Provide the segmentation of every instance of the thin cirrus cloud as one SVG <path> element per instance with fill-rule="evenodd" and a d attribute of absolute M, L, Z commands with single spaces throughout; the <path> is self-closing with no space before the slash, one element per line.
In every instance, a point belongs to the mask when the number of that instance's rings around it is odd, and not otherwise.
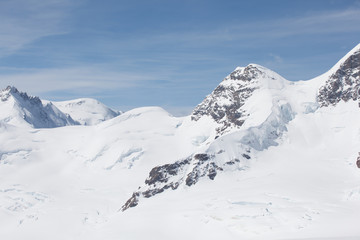
<path fill-rule="evenodd" d="M 83 93 L 85 90 L 88 94 L 92 94 L 106 90 L 120 88 L 126 88 L 135 87 L 143 81 L 156 80 L 155 76 L 142 75 L 131 73 L 109 71 L 105 71 L 94 66 L 87 67 L 79 67 L 59 69 L 45 69 L 41 70 L 37 69 L 12 69 L 18 72 L 14 74 L 4 74 L 0 75 L 0 78 L 2 82 L 15 86 L 21 89 L 25 89 L 33 94 L 39 94 L 54 91 L 64 91 L 73 90 L 74 92 Z"/>
<path fill-rule="evenodd" d="M 28 44 L 38 39 L 48 36 L 62 34 L 64 34 L 69 30 L 65 28 L 64 21 L 70 9 L 75 6 L 70 0 L 49 0 L 45 1 L 37 0 L 1 0 L 0 5 L 0 57 L 12 54 L 23 48 Z"/>
<path fill-rule="evenodd" d="M 300 35 L 308 36 L 313 35 L 331 34 L 351 32 L 356 32 L 360 31 L 360 17 L 360 8 L 322 12 L 314 12 L 308 15 L 293 18 L 289 17 L 281 18 L 277 18 L 271 20 L 242 23 L 227 25 L 212 29 L 208 29 L 204 31 L 174 32 L 169 32 L 151 36 L 145 40 L 139 39 L 131 44 L 137 45 L 141 43 L 150 45 L 155 44 L 162 44 L 172 42 L 189 45 L 193 44 L 202 46 L 211 45 L 227 42 L 242 40 L 246 40 L 246 45 L 251 45 L 260 41 L 266 41 L 273 40 L 285 37 L 294 37 Z"/>

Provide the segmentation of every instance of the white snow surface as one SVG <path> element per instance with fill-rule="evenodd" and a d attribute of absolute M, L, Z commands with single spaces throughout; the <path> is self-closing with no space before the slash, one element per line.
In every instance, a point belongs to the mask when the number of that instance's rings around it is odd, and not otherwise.
<path fill-rule="evenodd" d="M 121 112 L 111 109 L 100 102 L 94 99 L 88 98 L 81 98 L 77 99 L 68 101 L 61 101 L 57 102 L 53 101 L 52 102 L 55 106 L 63 112 L 70 115 L 74 120 L 78 122 L 82 125 L 94 125 L 120 115 Z"/>
<path fill-rule="evenodd" d="M 273 77 L 259 83 L 259 87 L 243 106 L 250 115 L 243 126 L 215 139 L 214 129 L 219 125 L 207 116 L 192 122 L 191 117 L 175 118 L 159 107 L 137 108 L 107 120 L 89 112 L 95 101 L 85 100 L 87 106 L 83 112 L 77 110 L 77 100 L 53 104 L 85 125 L 69 126 L 58 128 L 36 129 L 22 126 L 21 118 L 6 119 L 5 114 L 11 104 L 1 107 L 0 129 L 0 239 L 182 239 L 204 239 L 349 240 L 360 239 L 359 217 L 360 213 L 360 169 L 355 165 L 360 149 L 360 110 L 358 101 L 339 102 L 336 106 L 319 108 L 316 99 L 320 79 L 297 82 L 289 82 L 273 72 L 258 65 L 252 64 Z M 239 163 L 218 172 L 214 180 L 204 177 L 191 187 L 182 184 L 175 190 L 169 189 L 150 198 L 141 198 L 138 206 L 121 211 L 121 207 L 144 182 L 154 167 L 175 162 L 197 153 L 208 153 L 219 166 L 235 159 L 240 159 Z M 240 158 L 244 151 L 250 155 L 250 159 Z M 96 112 L 101 112 L 104 107 L 100 105 Z"/>

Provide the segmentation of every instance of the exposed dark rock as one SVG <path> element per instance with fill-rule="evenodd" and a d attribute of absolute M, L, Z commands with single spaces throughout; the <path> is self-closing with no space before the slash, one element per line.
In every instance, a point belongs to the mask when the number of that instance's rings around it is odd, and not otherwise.
<path fill-rule="evenodd" d="M 196 154 L 195 156 L 194 154 L 194 159 L 199 160 L 201 162 L 203 162 L 209 160 L 210 156 L 207 154 Z"/>
<path fill-rule="evenodd" d="M 212 180 L 214 180 L 216 175 L 217 175 L 217 170 L 219 171 L 223 171 L 223 168 L 222 168 L 218 166 L 213 162 L 209 164 L 208 167 L 208 174 L 207 176 Z"/>
<path fill-rule="evenodd" d="M 184 170 L 185 166 L 189 165 L 192 158 L 190 157 L 183 160 L 178 161 L 172 164 L 167 164 L 160 166 L 155 167 L 150 171 L 149 176 L 145 181 L 145 186 L 146 190 L 141 191 L 142 187 L 139 187 L 138 191 L 134 193 L 130 199 L 126 202 L 122 208 L 122 212 L 129 208 L 134 207 L 138 204 L 139 197 L 149 198 L 157 194 L 161 193 L 170 188 L 173 190 L 177 189 L 181 181 L 175 177 L 175 182 L 168 183 L 172 177 L 179 175 Z"/>
<path fill-rule="evenodd" d="M 211 180 L 215 180 L 214 179 L 217 174 L 217 170 L 219 171 L 223 171 L 223 168 L 219 167 L 216 163 L 212 162 L 208 162 L 204 164 L 205 161 L 209 161 L 212 157 L 206 154 L 207 156 L 204 161 L 199 161 L 194 167 L 192 171 L 188 174 L 186 179 L 185 182 L 187 186 L 190 186 L 196 184 L 201 177 L 208 176 Z"/>
<path fill-rule="evenodd" d="M 176 190 L 181 184 L 189 186 L 195 185 L 202 177 L 207 177 L 213 181 L 219 172 L 225 170 L 214 162 L 214 155 L 210 155 L 205 153 L 199 153 L 192 156 L 174 163 L 155 167 L 150 171 L 149 176 L 145 181 L 145 186 L 139 188 L 125 204 L 122 208 L 123 211 L 129 208 L 137 206 L 140 197 L 149 198 L 163 192 L 168 189 Z M 224 163 L 224 166 L 234 165 L 241 161 L 237 159 L 235 159 L 230 162 Z"/>
<path fill-rule="evenodd" d="M 345 61 L 334 74 L 332 74 L 326 82 L 324 86 L 320 88 L 317 99 L 321 107 L 326 107 L 330 105 L 336 105 L 338 102 L 343 101 L 355 100 L 360 99 L 360 50 L 358 50 Z"/>
<path fill-rule="evenodd" d="M 185 181 L 186 185 L 189 186 L 196 184 L 200 176 L 200 174 L 198 170 L 196 169 L 192 171 L 187 175 L 187 177 Z"/>
<path fill-rule="evenodd" d="M 220 154 L 225 152 L 226 151 L 222 149 L 218 151 L 217 154 Z"/>
<path fill-rule="evenodd" d="M 127 202 L 123 205 L 121 209 L 123 210 L 121 211 L 124 211 L 129 208 L 132 207 L 134 207 L 138 205 L 139 198 L 140 194 L 139 192 L 134 192 L 131 198 L 127 200 Z"/>
<path fill-rule="evenodd" d="M 160 166 L 155 167 L 150 171 L 149 176 L 145 181 L 145 184 L 150 185 L 152 185 L 158 183 L 166 183 L 169 179 L 170 176 L 172 176 L 176 175 L 183 166 L 189 164 L 191 160 L 187 159 L 183 159 L 185 160 L 174 162 L 176 163 L 171 164 L 167 164 Z"/>
<path fill-rule="evenodd" d="M 189 187 L 195 185 L 202 177 L 207 177 L 213 181 L 219 172 L 225 170 L 214 161 L 215 155 L 211 155 L 204 153 L 199 153 L 192 156 L 174 163 L 155 167 L 150 171 L 149 176 L 145 181 L 145 186 L 139 188 L 125 204 L 121 209 L 124 211 L 129 208 L 137 206 L 139 201 L 140 197 L 149 198 L 163 192 L 168 189 L 176 190 L 182 183 Z M 230 167 L 239 163 L 240 163 L 240 159 L 236 159 L 223 163 L 223 166 Z M 250 159 L 249 155 L 243 153 L 244 158 Z"/>
<path fill-rule="evenodd" d="M 165 187 L 166 185 L 162 188 L 160 188 L 150 189 L 141 193 L 143 197 L 144 196 L 146 198 L 152 197 L 153 196 L 164 191 L 164 190 L 168 188 Z"/>
<path fill-rule="evenodd" d="M 210 171 L 209 167 L 209 163 L 205 164 L 204 163 L 210 160 L 211 156 L 207 154 L 197 154 L 193 156 L 194 160 L 197 160 L 192 170 L 187 176 L 185 182 L 187 186 L 190 186 L 195 184 L 198 182 L 199 178 L 211 173 L 208 172 Z"/>
<path fill-rule="evenodd" d="M 256 88 L 251 83 L 264 73 L 259 70 L 256 66 L 250 65 L 243 69 L 237 69 L 225 78 L 223 82 L 230 81 L 234 81 L 234 84 L 221 84 L 194 109 L 191 119 L 195 121 L 199 120 L 202 116 L 207 115 L 214 119 L 218 123 L 222 125 L 216 129 L 218 134 L 216 138 L 224 133 L 231 127 L 241 127 L 245 121 L 245 118 L 249 115 L 241 108 L 245 103 L 245 102 L 252 94 Z M 221 102 L 227 102 L 225 104 Z"/>
<path fill-rule="evenodd" d="M 235 161 L 229 161 L 224 164 L 230 165 L 234 165 L 235 163 Z"/>
<path fill-rule="evenodd" d="M 247 159 L 248 159 L 252 158 L 247 154 L 242 154 L 243 157 Z"/>

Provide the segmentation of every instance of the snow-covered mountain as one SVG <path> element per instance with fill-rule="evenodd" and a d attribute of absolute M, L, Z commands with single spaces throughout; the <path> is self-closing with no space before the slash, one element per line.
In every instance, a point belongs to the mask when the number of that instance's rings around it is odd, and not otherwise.
<path fill-rule="evenodd" d="M 22 118 L 1 118 L 0 127 L 0 237 L 16 239 L 32 238 L 43 239 L 142 239 L 146 238 L 167 239 L 337 239 L 353 240 L 360 238 L 360 231 L 357 225 L 360 214 L 360 171 L 356 164 L 360 145 L 360 107 L 359 103 L 360 69 L 360 43 L 323 75 L 307 81 L 290 82 L 271 70 L 255 64 L 237 68 L 221 82 L 219 86 L 198 105 L 189 117 L 175 118 L 159 107 L 148 107 L 138 108 L 121 114 L 108 112 L 106 107 L 91 100 L 79 100 L 52 104 L 76 120 L 88 125 L 46 129 L 20 128 Z M 4 90 L 0 99 L 9 98 Z"/>
<path fill-rule="evenodd" d="M 243 128 L 247 128 L 251 126 L 255 126 L 264 121 L 271 111 L 272 102 L 274 95 L 278 95 L 285 87 L 287 83 L 285 79 L 276 73 L 262 66 L 254 64 L 251 64 L 246 67 L 238 67 L 221 82 L 218 87 L 199 104 L 194 110 L 191 117 L 192 120 L 197 121 L 201 118 L 205 117 L 209 117 L 219 124 L 216 130 L 219 136 L 233 129 L 240 129 L 245 124 Z"/>
<path fill-rule="evenodd" d="M 28 96 L 26 93 L 20 92 L 14 87 L 9 86 L 0 92 L 0 100 L 1 98 L 0 107 L 0 121 L 15 125 L 29 125 L 36 128 L 51 128 L 79 124 L 72 119 L 69 115 L 63 113 L 55 106 L 51 102 L 43 105 L 42 101 L 37 97 Z"/>
<path fill-rule="evenodd" d="M 286 100 L 286 91 L 283 92 L 287 84 L 286 80 L 274 72 L 259 65 L 251 64 L 244 68 L 237 68 L 221 82 L 219 86 L 197 106 L 190 117 L 193 126 L 197 128 L 201 125 L 207 125 L 207 136 L 203 138 L 203 152 L 196 152 L 171 164 L 153 167 L 143 186 L 139 188 L 125 204 L 122 209 L 124 210 L 137 205 L 141 197 L 148 198 L 163 192 L 168 189 L 174 190 L 183 185 L 191 186 L 196 184 L 201 178 L 206 177 L 213 181 L 219 172 L 246 168 L 248 163 L 252 157 L 252 150 L 260 151 L 276 145 L 276 141 L 286 129 L 286 124 L 293 119 L 295 114 Z M 232 143 L 235 135 L 237 144 L 235 149 Z M 225 140 L 227 144 L 220 146 L 217 145 Z M 219 136 L 228 134 L 233 131 L 233 134 L 219 138 Z M 224 154 L 230 150 L 231 154 Z"/>
<path fill-rule="evenodd" d="M 94 125 L 120 115 L 121 112 L 111 109 L 106 106 L 100 102 L 94 99 L 88 98 L 80 98 L 82 99 L 69 100 L 71 101 L 52 102 L 55 106 L 63 112 L 70 115 L 74 120 L 78 122 L 82 125 Z"/>
<path fill-rule="evenodd" d="M 34 128 L 51 128 L 75 125 L 94 125 L 120 115 L 119 111 L 112 110 L 100 102 L 94 99 L 88 98 L 57 102 L 53 101 L 42 100 L 37 97 L 29 96 L 26 92 L 21 92 L 14 87 L 9 86 L 0 91 L 0 121 L 17 126 L 30 126 Z"/>

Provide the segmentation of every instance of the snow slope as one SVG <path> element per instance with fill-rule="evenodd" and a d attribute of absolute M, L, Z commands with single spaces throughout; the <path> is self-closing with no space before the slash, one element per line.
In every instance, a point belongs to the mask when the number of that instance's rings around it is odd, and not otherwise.
<path fill-rule="evenodd" d="M 324 239 L 349 240 L 360 239 L 360 231 L 358 224 L 360 213 L 360 171 L 356 165 L 360 142 L 360 120 L 359 97 L 349 94 L 358 92 L 360 44 L 327 73 L 309 81 L 289 82 L 270 70 L 255 64 L 236 69 L 187 117 L 175 118 L 159 107 L 137 108 L 95 125 L 41 129 L 23 128 L 14 121 L 0 121 L 0 239 L 185 239 Z"/>
<path fill-rule="evenodd" d="M 74 120 L 78 122 L 82 125 L 94 125 L 120 115 L 119 111 L 112 110 L 100 102 L 94 99 L 88 98 L 83 98 L 67 101 L 56 102 L 52 101 L 55 106 L 63 112 L 70 115 Z"/>
<path fill-rule="evenodd" d="M 51 128 L 79 124 L 70 117 L 70 116 L 63 113 L 56 107 L 51 103 L 43 104 L 41 100 L 37 97 L 32 97 L 27 95 L 26 93 L 20 92 L 14 87 L 9 86 L 5 89 L 0 91 L 0 121 L 16 125 L 27 126 L 38 128 Z"/>

